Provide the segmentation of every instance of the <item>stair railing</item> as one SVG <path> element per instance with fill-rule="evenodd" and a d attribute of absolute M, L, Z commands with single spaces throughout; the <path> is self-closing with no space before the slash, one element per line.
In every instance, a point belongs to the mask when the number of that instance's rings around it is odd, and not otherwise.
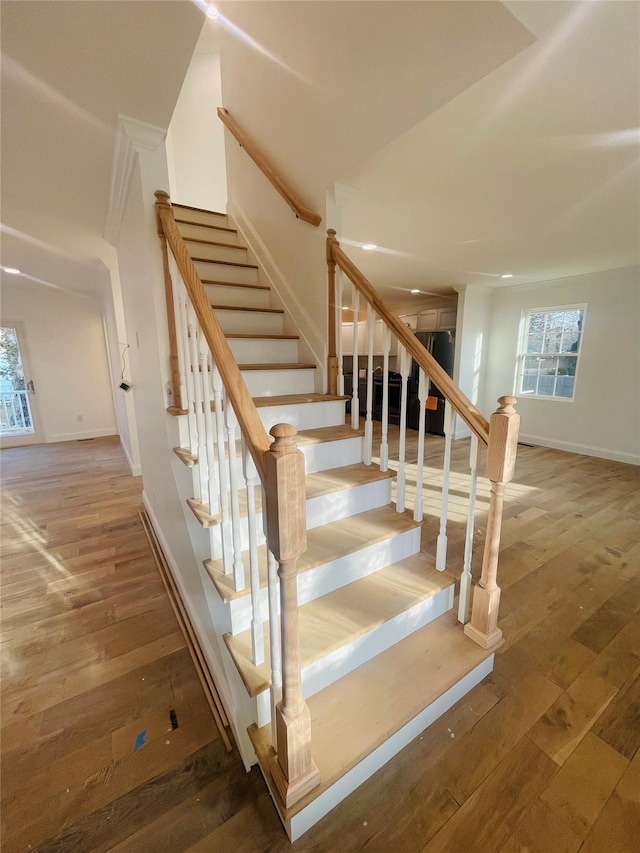
<path fill-rule="evenodd" d="M 456 417 L 461 417 L 471 431 L 469 492 L 463 565 L 460 580 L 458 618 L 464 625 L 465 633 L 484 648 L 492 648 L 501 642 L 502 634 L 497 625 L 500 591 L 496 580 L 505 485 L 513 478 L 520 418 L 514 410 L 515 397 L 499 397 L 499 407 L 488 422 L 409 329 L 385 302 L 373 286 L 340 247 L 335 230 L 329 229 L 327 239 L 327 256 L 329 288 L 328 383 L 329 394 L 344 394 L 344 379 L 342 335 L 342 307 L 345 284 L 342 274 L 351 282 L 353 319 L 353 374 L 351 408 L 351 427 L 358 428 L 361 409 L 358 386 L 360 345 L 358 316 L 361 296 L 367 308 L 365 335 L 367 357 L 364 450 L 364 464 L 370 464 L 373 456 L 373 359 L 376 317 L 383 322 L 383 369 L 382 378 L 380 468 L 388 471 L 389 445 L 388 434 L 390 393 L 389 363 L 393 342 L 397 348 L 397 364 L 400 377 L 400 402 L 395 408 L 399 423 L 398 468 L 396 495 L 396 510 L 403 513 L 407 501 L 406 452 L 406 419 L 408 400 L 408 383 L 413 359 L 418 365 L 417 397 L 419 409 L 414 520 L 423 521 L 423 495 L 425 455 L 425 412 L 434 399 L 429 396 L 430 383 L 434 383 L 444 397 L 444 456 L 435 566 L 441 572 L 447 567 L 449 499 L 451 476 L 451 456 Z M 491 487 L 481 578 L 472 588 L 472 561 L 477 489 L 479 444 L 487 448 L 486 471 Z"/>
<path fill-rule="evenodd" d="M 248 578 L 251 601 L 252 660 L 257 666 L 265 661 L 263 611 L 268 614 L 272 676 L 271 701 L 274 755 L 271 766 L 272 779 L 287 808 L 319 784 L 319 773 L 311 755 L 310 712 L 302 696 L 297 597 L 297 562 L 306 549 L 305 461 L 295 442 L 296 429 L 288 424 L 275 424 L 268 436 L 174 218 L 168 193 L 159 190 L 156 194 L 156 216 L 162 251 L 170 338 L 171 374 L 175 400 L 171 412 L 186 415 L 189 459 L 192 465 L 195 500 L 189 502 L 202 524 L 210 530 L 212 558 L 219 556 L 234 591 L 245 590 Z M 243 544 L 248 542 L 248 574 L 243 563 Z M 267 581 L 266 597 L 262 596 L 261 566 Z M 257 521 L 260 486 L 263 525 Z M 265 541 L 266 557 L 260 562 L 259 547 Z M 280 617 L 277 612 L 277 575 L 279 579 Z"/>
<path fill-rule="evenodd" d="M 283 179 L 275 168 L 263 154 L 247 133 L 230 115 L 224 107 L 218 107 L 217 112 L 218 116 L 223 123 L 265 176 L 284 199 L 298 218 L 317 227 L 322 221 L 321 216 L 308 208 L 302 203 L 293 190 Z"/>

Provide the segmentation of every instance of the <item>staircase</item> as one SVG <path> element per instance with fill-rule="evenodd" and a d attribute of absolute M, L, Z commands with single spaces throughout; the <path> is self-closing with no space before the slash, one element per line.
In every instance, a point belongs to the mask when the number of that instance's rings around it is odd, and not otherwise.
<path fill-rule="evenodd" d="M 288 658 L 281 653 L 292 637 L 285 613 L 286 590 L 281 589 L 282 636 L 278 614 L 276 563 L 264 513 L 265 492 L 230 405 L 189 300 L 174 294 L 178 330 L 176 362 L 183 402 L 171 410 L 179 422 L 180 446 L 174 449 L 194 494 L 187 502 L 211 556 L 203 562 L 211 595 L 215 595 L 214 617 L 234 699 L 237 740 L 246 766 L 258 761 L 290 840 L 294 841 L 492 671 L 493 652 L 467 637 L 453 610 L 456 578 L 420 551 L 422 514 L 391 502 L 394 472 L 369 462 L 365 434 L 372 424 L 345 423 L 347 396 L 316 393 L 318 365 L 300 356 L 301 340 L 227 215 L 173 204 L 174 220 L 265 429 L 278 436 L 272 450 L 291 433 L 304 458 L 304 511 L 307 546 L 298 557 L 292 582 L 286 558 L 280 556 L 281 583 L 297 592 L 295 673 L 287 672 Z M 285 783 L 292 780 L 297 759 L 289 757 L 283 781 L 276 740 L 286 737 L 288 751 L 307 738 L 310 719 L 310 757 L 300 771 L 301 784 L 292 796 Z M 275 707 L 282 697 L 282 672 L 291 692 L 301 683 L 301 699 L 294 707 L 304 723 L 286 731 L 286 708 L 276 720 Z M 168 265 L 174 290 L 182 288 L 181 275 L 172 260 Z M 241 720 L 249 721 L 249 742 L 240 730 Z M 213 479 L 221 497 L 213 497 Z"/>

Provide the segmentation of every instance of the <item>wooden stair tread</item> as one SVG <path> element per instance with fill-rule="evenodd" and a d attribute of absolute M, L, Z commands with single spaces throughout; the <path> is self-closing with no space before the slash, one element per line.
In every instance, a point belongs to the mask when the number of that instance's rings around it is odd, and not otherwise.
<path fill-rule="evenodd" d="M 201 278 L 201 282 L 205 285 L 227 287 L 249 288 L 250 289 L 265 291 L 269 291 L 270 287 L 266 285 L 242 283 L 230 281 L 209 279 L 207 278 Z M 229 306 L 219 306 L 221 309 Z M 270 310 L 269 308 L 264 310 Z"/>
<path fill-rule="evenodd" d="M 416 554 L 302 605 L 299 609 L 301 654 L 303 667 L 348 644 L 424 600 L 455 584 L 455 576 L 434 570 L 425 554 Z M 251 636 L 250 629 L 236 635 L 225 634 L 224 639 L 248 692 L 252 697 L 270 687 L 271 677 L 269 646 L 269 628 L 267 620 L 264 624 L 265 650 L 266 661 L 257 667 L 252 661 Z"/>
<path fill-rule="evenodd" d="M 193 465 L 197 464 L 197 456 L 191 453 L 189 449 L 180 447 L 174 447 L 173 451 L 184 464 L 189 467 L 193 467 Z"/>
<path fill-rule="evenodd" d="M 223 260 L 214 259 L 203 257 L 192 256 L 192 262 L 204 262 L 213 263 L 226 266 L 230 266 L 243 268 L 258 269 L 258 266 L 254 264 Z"/>
<path fill-rule="evenodd" d="M 303 394 L 281 395 L 253 397 L 253 401 L 257 408 L 276 406 L 339 401 L 349 400 L 350 397 L 343 395 L 333 395 L 313 393 Z"/>
<path fill-rule="evenodd" d="M 208 507 L 203 503 L 196 499 L 190 498 L 186 501 L 201 526 L 205 528 L 210 528 L 220 523 L 220 517 L 210 514 Z"/>
<path fill-rule="evenodd" d="M 309 445 L 364 436 L 364 428 L 353 430 L 350 425 L 345 424 L 344 425 L 316 428 L 305 430 L 298 432 L 295 438 L 298 445 Z"/>
<path fill-rule="evenodd" d="M 220 305 L 212 304 L 212 308 L 216 310 L 242 311 L 251 312 L 277 314 L 284 314 L 284 309 L 262 308 L 257 308 L 242 306 L 238 306 Z"/>
<path fill-rule="evenodd" d="M 306 475 L 305 482 L 307 500 L 325 495 L 387 479 L 392 479 L 396 476 L 396 472 L 392 470 L 383 473 L 378 466 L 374 464 L 368 466 L 361 463 L 354 464 L 320 471 Z"/>
<path fill-rule="evenodd" d="M 200 227 L 213 229 L 227 232 L 237 234 L 237 229 L 231 228 L 226 226 L 210 224 L 182 218 L 183 217 L 174 216 L 176 223 L 188 225 L 192 225 Z M 219 216 L 223 214 L 215 214 Z"/>
<path fill-rule="evenodd" d="M 307 700 L 311 715 L 312 755 L 319 769 L 321 781 L 319 786 L 289 809 L 285 809 L 278 797 L 273 797 L 284 820 L 288 820 L 312 802 L 366 757 L 490 656 L 493 652 L 482 649 L 465 635 L 453 611 L 449 611 Z M 270 724 L 259 728 L 253 724 L 248 730 L 264 775 L 273 794 L 276 790 L 271 780 L 270 764 L 274 754 L 271 744 Z"/>
<path fill-rule="evenodd" d="M 397 513 L 394 505 L 387 505 L 339 520 L 307 531 L 307 550 L 298 560 L 298 573 L 300 574 L 372 545 L 421 526 L 423 522 L 416 522 L 408 511 Z M 225 575 L 222 560 L 204 560 L 204 565 L 222 599 L 226 602 L 249 595 L 249 589 L 234 591 L 232 575 Z M 261 587 L 267 587 L 266 547 L 262 544 L 258 549 L 259 570 Z M 243 560 L 249 555 L 244 551 Z"/>
<path fill-rule="evenodd" d="M 230 339 L 257 340 L 299 340 L 299 335 L 283 334 L 254 334 L 246 333 L 230 332 L 225 334 L 225 338 Z"/>
<path fill-rule="evenodd" d="M 316 369 L 316 365 L 308 363 L 299 363 L 274 363 L 238 364 L 239 370 L 244 371 L 273 370 L 301 370 Z"/>

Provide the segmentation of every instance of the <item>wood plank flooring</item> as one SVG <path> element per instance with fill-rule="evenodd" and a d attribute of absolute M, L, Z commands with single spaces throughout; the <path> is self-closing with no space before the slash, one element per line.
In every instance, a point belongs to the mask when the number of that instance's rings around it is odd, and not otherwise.
<path fill-rule="evenodd" d="M 2 587 L 2 851 L 157 853 L 213 851 L 284 853 L 289 849 L 258 770 L 246 774 L 236 751 L 228 756 L 218 736 L 137 518 L 142 484 L 129 476 L 116 439 L 3 450 Z M 640 470 L 631 466 L 539 448 L 520 448 L 515 480 L 507 488 L 499 580 L 503 590 L 500 623 L 507 641 L 496 657 L 496 671 L 293 846 L 306 853 L 362 851 L 520 853 L 624 853 L 637 850 L 640 822 Z M 466 509 L 468 440 L 454 443 L 448 568 L 459 573 Z M 428 436 L 424 494 L 426 515 L 422 550 L 432 553 L 438 528 L 442 440 Z M 473 573 L 479 572 L 488 489 L 481 481 Z M 415 462 L 416 434 L 409 433 L 407 459 Z M 179 728 L 171 729 L 170 710 L 175 710 Z M 416 483 L 409 466 L 408 493 Z"/>

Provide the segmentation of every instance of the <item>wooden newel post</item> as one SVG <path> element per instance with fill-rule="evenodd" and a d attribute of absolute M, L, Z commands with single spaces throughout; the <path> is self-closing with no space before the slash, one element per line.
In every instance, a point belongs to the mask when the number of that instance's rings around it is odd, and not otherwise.
<path fill-rule="evenodd" d="M 466 634 L 484 648 L 490 649 L 502 641 L 502 632 L 497 626 L 500 595 L 500 589 L 497 584 L 497 573 L 505 484 L 511 480 L 514 473 L 520 417 L 515 411 L 516 397 L 503 396 L 498 399 L 500 406 L 490 419 L 489 439 L 486 464 L 486 475 L 491 483 L 491 493 L 481 577 L 474 589 L 471 620 L 463 628 Z"/>
<path fill-rule="evenodd" d="M 332 250 L 334 244 L 339 245 L 336 239 L 336 232 L 333 228 L 327 231 L 326 254 L 328 272 L 328 395 L 338 395 L 338 367 L 336 334 L 337 330 L 336 309 L 336 293 L 335 270 L 336 266 Z"/>
<path fill-rule="evenodd" d="M 158 235 L 161 243 L 165 288 L 165 296 L 168 326 L 169 348 L 171 382 L 173 397 L 173 406 L 182 409 L 185 402 L 181 399 L 180 386 L 180 378 L 176 330 L 175 309 L 172 281 L 169 268 L 167 243 L 160 217 L 159 212 L 162 207 L 171 209 L 169 194 L 164 191 L 156 191 L 156 219 Z"/>
<path fill-rule="evenodd" d="M 302 696 L 301 679 L 301 664 L 297 591 L 297 561 L 306 549 L 305 463 L 303 455 L 293 440 L 297 430 L 290 424 L 278 424 L 269 431 L 275 439 L 265 457 L 265 483 L 267 518 L 267 544 L 277 560 L 280 583 L 282 672 L 282 698 L 276 707 L 277 753 L 272 762 L 271 771 L 273 782 L 284 804 L 287 809 L 319 784 L 320 774 L 311 756 L 311 727 L 310 712 Z"/>

